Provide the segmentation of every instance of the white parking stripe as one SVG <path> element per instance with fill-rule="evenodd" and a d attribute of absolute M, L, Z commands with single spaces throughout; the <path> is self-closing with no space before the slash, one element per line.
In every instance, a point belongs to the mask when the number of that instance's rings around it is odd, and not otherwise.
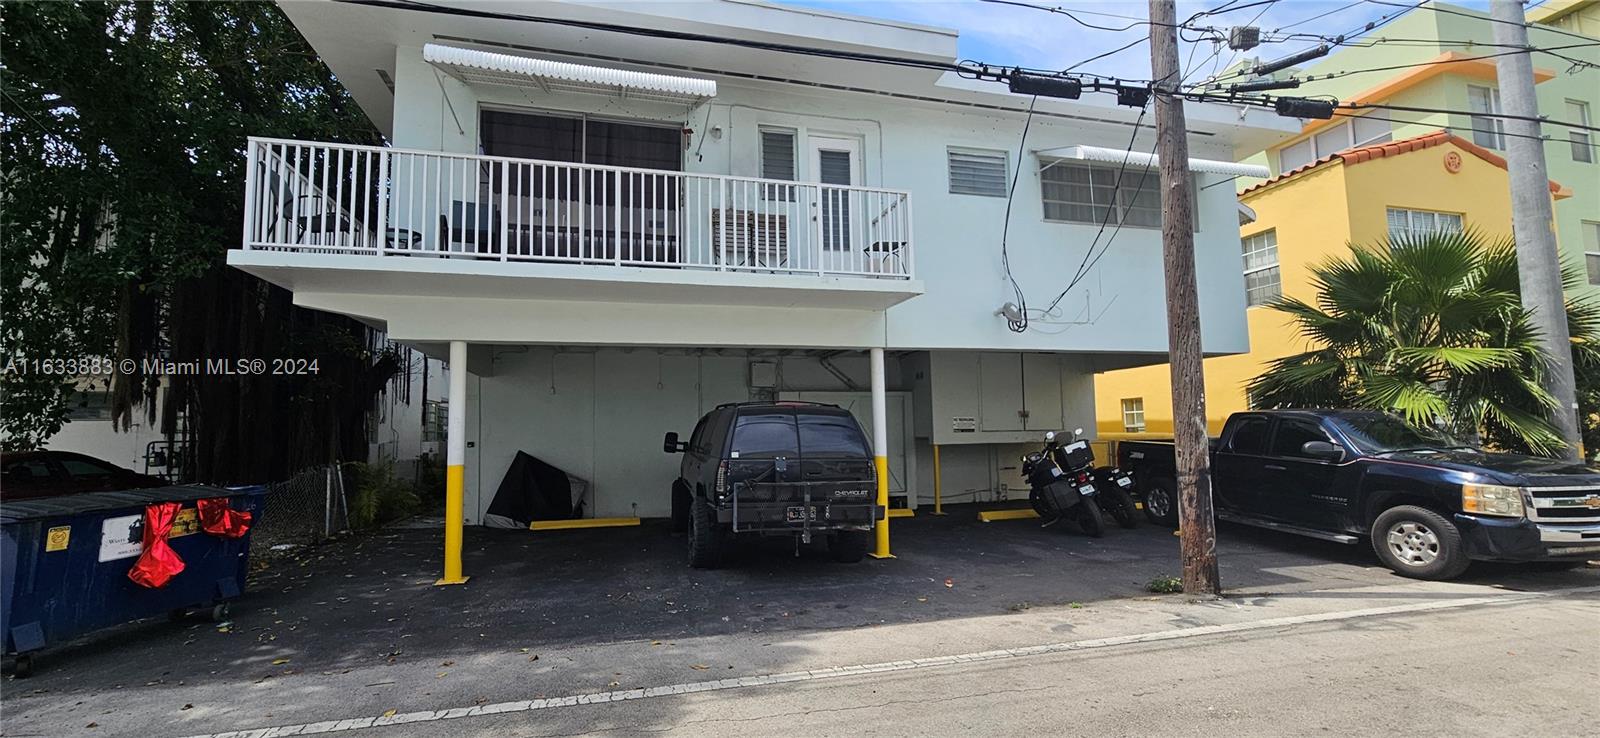
<path fill-rule="evenodd" d="M 197 735 L 189 738 L 272 738 L 333 733 L 396 725 L 549 709 L 798 682 L 1022 658 L 1090 649 L 1237 633 L 1299 625 L 1488 605 L 1508 604 L 1563 595 L 1600 592 L 1600 585 L 1559 590 L 1496 595 L 1267 619 L 1250 622 L 1195 627 L 937 657 L 837 667 L 559 697 L 369 717 L 361 717 Z"/>

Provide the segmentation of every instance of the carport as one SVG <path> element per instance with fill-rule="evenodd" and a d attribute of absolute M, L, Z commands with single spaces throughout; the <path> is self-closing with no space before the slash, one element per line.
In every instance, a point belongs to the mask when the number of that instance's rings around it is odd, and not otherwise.
<path fill-rule="evenodd" d="M 705 412 L 718 404 L 759 399 L 828 401 L 851 410 L 872 438 L 878 481 L 878 504 L 889 508 L 892 489 L 915 501 L 914 469 L 908 455 L 909 393 L 895 392 L 897 418 L 892 419 L 884 350 L 876 346 L 867 350 L 633 346 L 497 345 L 480 347 L 481 362 L 472 362 L 473 349 L 464 340 L 449 343 L 450 366 L 468 369 L 450 372 L 444 570 L 438 584 L 466 583 L 461 557 L 463 529 L 468 523 L 481 524 L 500 479 L 518 452 L 525 452 L 587 481 L 582 503 L 588 519 L 575 522 L 585 527 L 609 523 L 636 524 L 640 518 L 665 517 L 670 513 L 669 487 L 679 458 L 659 453 L 661 435 L 668 431 L 686 433 Z M 874 557 L 891 558 L 887 519 L 878 526 Z M 901 436 L 890 444 L 891 426 Z M 891 454 L 899 470 L 892 474 Z"/>

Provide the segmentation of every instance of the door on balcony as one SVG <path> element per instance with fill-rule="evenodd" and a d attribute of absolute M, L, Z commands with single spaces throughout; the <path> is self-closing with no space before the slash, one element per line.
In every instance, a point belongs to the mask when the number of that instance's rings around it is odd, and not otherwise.
<path fill-rule="evenodd" d="M 808 141 L 810 173 L 814 181 L 820 184 L 813 206 L 813 219 L 817 222 L 821 245 L 821 258 L 825 269 L 851 271 L 855 255 L 851 253 L 852 231 L 852 191 L 846 188 L 853 185 L 861 185 L 861 146 L 858 140 L 841 138 L 811 137 Z"/>
<path fill-rule="evenodd" d="M 679 172 L 682 167 L 681 126 L 675 126 L 485 109 L 480 116 L 480 141 L 483 154 L 529 160 L 512 162 L 488 162 L 481 178 L 489 209 L 505 221 L 510 238 L 509 253 L 515 256 L 567 260 L 671 265 L 679 262 Z M 616 166 L 621 169 L 601 169 L 563 164 Z"/>

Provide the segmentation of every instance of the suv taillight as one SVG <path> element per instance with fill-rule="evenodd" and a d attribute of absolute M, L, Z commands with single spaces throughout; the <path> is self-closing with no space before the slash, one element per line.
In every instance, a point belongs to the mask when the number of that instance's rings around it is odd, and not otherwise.
<path fill-rule="evenodd" d="M 728 466 L 728 462 L 724 460 L 719 463 L 715 477 L 714 490 L 719 497 L 726 493 L 726 482 Z"/>

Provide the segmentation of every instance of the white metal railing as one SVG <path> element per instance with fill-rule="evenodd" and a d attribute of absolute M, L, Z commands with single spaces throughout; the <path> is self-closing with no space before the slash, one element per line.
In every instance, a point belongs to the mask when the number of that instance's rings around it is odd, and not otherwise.
<path fill-rule="evenodd" d="M 378 147 L 250 138 L 243 239 L 245 249 L 422 257 L 556 262 L 712 270 L 896 278 L 912 277 L 912 224 L 909 192 L 884 189 Z"/>

